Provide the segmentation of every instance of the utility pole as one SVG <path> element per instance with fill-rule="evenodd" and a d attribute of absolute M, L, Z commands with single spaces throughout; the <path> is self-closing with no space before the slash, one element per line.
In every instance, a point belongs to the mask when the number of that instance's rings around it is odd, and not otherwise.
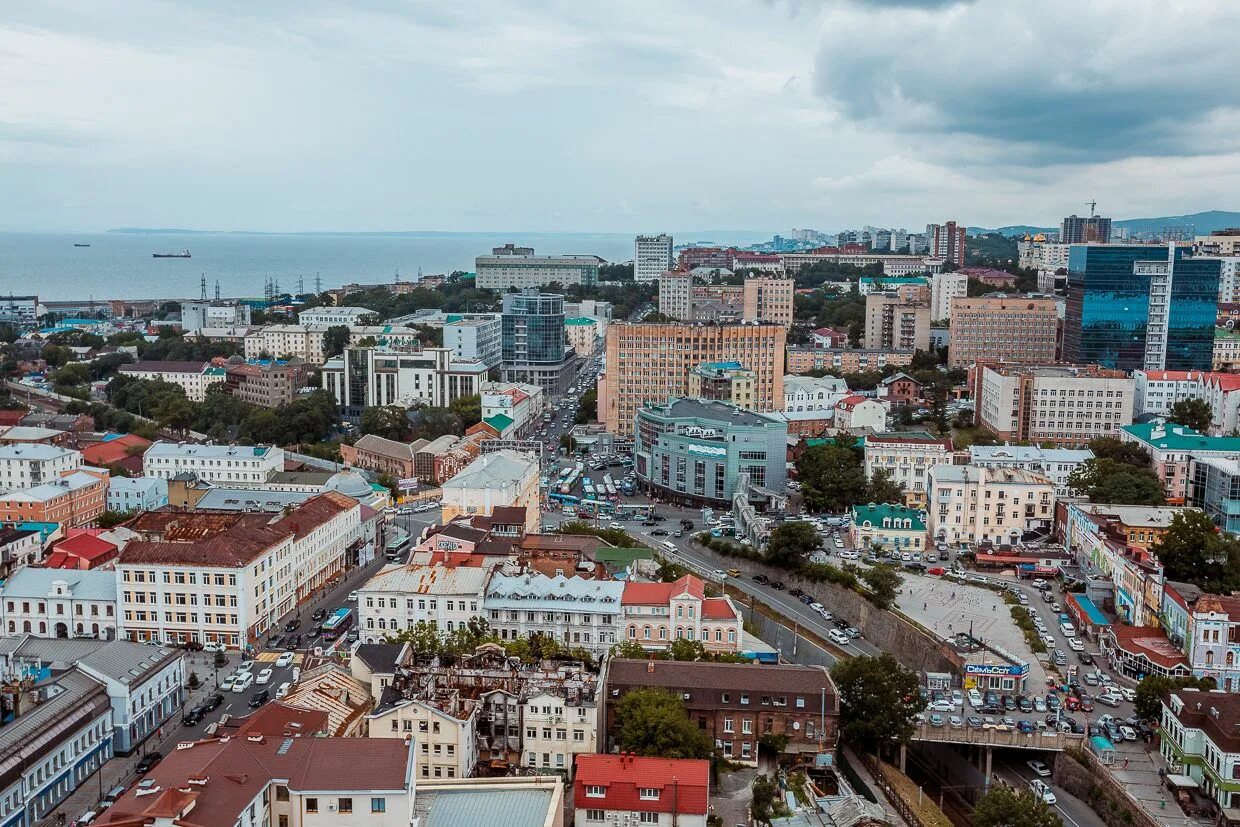
<path fill-rule="evenodd" d="M 207 301 L 207 280 L 206 280 L 205 272 L 200 275 L 200 300 Z"/>

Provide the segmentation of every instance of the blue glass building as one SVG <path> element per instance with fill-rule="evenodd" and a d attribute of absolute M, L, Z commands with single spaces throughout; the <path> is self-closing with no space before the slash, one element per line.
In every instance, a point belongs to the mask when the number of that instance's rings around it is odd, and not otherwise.
<path fill-rule="evenodd" d="M 1191 257 L 1188 247 L 1139 245 L 1072 245 L 1069 255 L 1066 312 L 1062 353 L 1064 361 L 1081 364 L 1096 364 L 1115 369 L 1211 370 L 1214 334 L 1221 267 L 1219 260 Z"/>

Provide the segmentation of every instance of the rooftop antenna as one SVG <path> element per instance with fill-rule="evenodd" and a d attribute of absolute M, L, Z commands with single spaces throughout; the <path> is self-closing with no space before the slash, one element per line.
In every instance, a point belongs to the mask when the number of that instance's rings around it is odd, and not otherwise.
<path fill-rule="evenodd" d="M 207 298 L 207 280 L 206 280 L 205 272 L 200 275 L 200 297 L 204 302 Z"/>
<path fill-rule="evenodd" d="M 297 282 L 297 294 L 300 295 L 304 294 L 304 283 L 302 275 L 299 274 Z"/>
<path fill-rule="evenodd" d="M 1096 214 L 1096 200 L 1092 200 L 1086 203 L 1090 206 L 1090 217 L 1094 218 Z"/>
<path fill-rule="evenodd" d="M 399 268 L 397 268 L 395 272 L 395 283 L 399 284 L 401 280 L 399 272 Z"/>

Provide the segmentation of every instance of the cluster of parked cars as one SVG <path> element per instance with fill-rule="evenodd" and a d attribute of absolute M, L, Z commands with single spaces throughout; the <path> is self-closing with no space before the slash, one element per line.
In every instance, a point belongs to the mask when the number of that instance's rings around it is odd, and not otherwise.
<path fill-rule="evenodd" d="M 408 505 L 391 508 L 389 508 L 389 512 L 401 515 L 411 515 L 417 513 L 421 513 L 438 509 L 441 505 L 440 500 L 425 500 Z"/>
<path fill-rule="evenodd" d="M 834 643 L 841 646 L 847 646 L 855 639 L 861 636 L 860 631 L 853 627 L 843 618 L 835 618 L 831 612 L 812 595 L 795 587 L 789 590 L 789 595 L 796 598 L 835 627 L 828 630 L 828 638 Z M 759 585 L 764 585 L 775 590 L 783 590 L 787 587 L 781 580 L 772 580 L 766 575 L 760 573 L 753 575 L 752 580 Z M 728 576 L 737 577 L 741 575 L 740 569 L 732 569 L 727 572 Z"/>

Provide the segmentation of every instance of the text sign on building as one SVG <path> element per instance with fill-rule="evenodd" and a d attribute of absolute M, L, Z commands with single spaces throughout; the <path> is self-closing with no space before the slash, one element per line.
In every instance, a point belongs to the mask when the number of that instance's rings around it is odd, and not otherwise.
<path fill-rule="evenodd" d="M 415 478 L 406 478 L 404 479 L 399 479 L 397 483 L 398 489 L 403 491 L 414 490 L 419 487 L 419 481 Z"/>
<path fill-rule="evenodd" d="M 1027 665 L 980 664 L 965 664 L 965 674 L 968 675 L 988 677 L 1003 676 L 1018 677 L 1027 673 L 1028 669 Z"/>

